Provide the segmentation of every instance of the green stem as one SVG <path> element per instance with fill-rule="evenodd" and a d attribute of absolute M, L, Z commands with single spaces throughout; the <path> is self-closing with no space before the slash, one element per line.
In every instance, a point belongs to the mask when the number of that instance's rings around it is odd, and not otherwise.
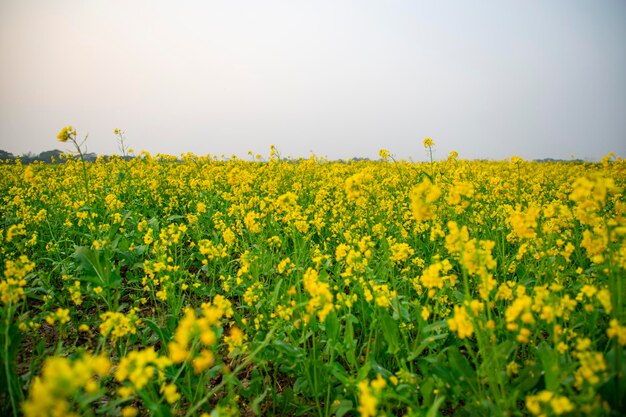
<path fill-rule="evenodd" d="M 196 339 L 192 344 L 189 355 L 182 364 L 181 367 L 171 382 L 174 385 L 186 367 L 192 360 L 192 359 L 196 352 L 197 348 L 199 344 L 199 340 Z"/>
<path fill-rule="evenodd" d="M 227 380 L 234 375 L 236 375 L 250 363 L 258 353 L 268 345 L 273 335 L 275 329 L 273 327 L 268 333 L 265 338 L 263 342 L 231 373 L 229 375 L 225 375 L 221 382 L 212 389 L 197 403 L 193 407 L 189 409 L 185 415 L 187 417 L 191 416 L 217 392 L 226 384 Z"/>
<path fill-rule="evenodd" d="M 624 315 L 623 300 L 623 287 L 622 274 L 616 270 L 613 254 L 609 254 L 609 271 L 610 275 L 609 280 L 610 285 L 613 284 L 613 288 L 609 288 L 611 293 L 614 294 L 615 303 L 612 317 L 621 323 Z M 617 401 L 619 409 L 623 408 L 624 399 L 621 395 L 621 388 L 623 376 L 622 365 L 623 348 L 619 342 L 619 338 L 614 338 L 615 354 L 615 366 L 616 370 L 615 383 L 615 390 L 617 397 Z M 607 230 L 609 242 L 611 241 L 611 235 L 609 226 L 605 224 Z"/>
<path fill-rule="evenodd" d="M 13 415 L 17 417 L 18 411 L 17 403 L 13 389 L 13 380 L 10 369 L 9 356 L 9 343 L 10 345 L 9 330 L 13 313 L 12 310 L 12 303 L 10 299 L 8 306 L 5 328 L 4 341 L 4 357 L 5 371 L 9 395 L 13 411 Z"/>
<path fill-rule="evenodd" d="M 88 203 L 89 201 L 90 194 L 89 187 L 88 178 L 84 156 L 84 155 L 79 144 L 78 143 L 75 138 L 71 139 L 75 146 L 79 155 L 81 162 L 83 174 L 83 178 L 85 189 L 85 194 L 86 192 L 85 198 Z"/>
<path fill-rule="evenodd" d="M 517 201 L 520 205 L 521 203 L 521 169 L 520 162 L 517 162 Z"/>
<path fill-rule="evenodd" d="M 487 372 L 487 376 L 489 383 L 488 390 L 494 398 L 493 399 L 496 406 L 501 416 L 502 414 L 502 400 L 504 396 L 502 389 L 503 384 L 500 375 L 500 362 L 496 356 L 494 346 L 489 341 L 489 332 L 482 333 L 484 329 L 478 327 L 476 331 L 479 353 L 484 358 L 489 357 L 494 368 L 494 369 Z M 481 384 L 480 379 L 477 383 Z M 484 339 L 486 335 L 487 340 Z M 486 354 L 483 352 L 489 352 Z"/>
<path fill-rule="evenodd" d="M 312 341 L 313 365 L 314 363 L 313 370 L 313 387 L 315 398 L 316 405 L 318 413 L 321 417 L 323 414 L 321 405 L 319 401 L 318 394 L 318 377 L 317 373 L 318 369 L 315 365 L 317 348 L 316 349 L 315 334 L 312 337 Z"/>
<path fill-rule="evenodd" d="M 331 404 L 330 400 L 331 390 L 331 384 L 327 384 L 326 402 L 325 407 L 325 414 L 326 416 L 330 415 L 330 408 Z M 334 363 L 334 348 L 331 348 L 330 356 L 330 360 L 329 363 Z"/>
<path fill-rule="evenodd" d="M 432 180 L 434 184 L 435 178 L 434 167 L 433 163 L 432 146 L 430 146 L 429 149 L 430 163 Z"/>

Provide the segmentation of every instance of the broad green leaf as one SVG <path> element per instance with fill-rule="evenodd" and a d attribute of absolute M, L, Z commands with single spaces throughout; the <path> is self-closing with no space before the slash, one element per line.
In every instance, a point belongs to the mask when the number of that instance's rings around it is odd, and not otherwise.
<path fill-rule="evenodd" d="M 399 344 L 399 338 L 398 325 L 396 321 L 392 317 L 387 314 L 381 314 L 381 316 L 379 317 L 381 324 L 383 336 L 388 346 L 387 352 L 392 355 L 397 353 L 400 349 Z"/>
<path fill-rule="evenodd" d="M 326 332 L 331 343 L 335 343 L 339 341 L 340 325 L 339 321 L 335 312 L 333 311 L 327 315 L 325 322 Z"/>

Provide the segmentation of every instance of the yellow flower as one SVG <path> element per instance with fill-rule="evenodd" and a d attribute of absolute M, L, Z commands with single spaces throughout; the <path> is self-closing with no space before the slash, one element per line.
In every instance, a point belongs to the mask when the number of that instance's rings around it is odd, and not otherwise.
<path fill-rule="evenodd" d="M 409 259 L 409 257 L 414 254 L 414 250 L 408 244 L 404 243 L 396 243 L 391 245 L 390 249 L 392 253 L 390 258 L 393 262 L 397 263 L 404 262 Z"/>
<path fill-rule="evenodd" d="M 549 404 L 554 414 L 557 415 L 565 414 L 574 410 L 574 406 L 567 397 L 557 395 L 552 392 L 545 390 L 535 395 L 530 395 L 526 397 L 526 407 L 533 415 L 542 416 L 547 415 L 545 405 Z"/>
<path fill-rule="evenodd" d="M 193 352 L 190 349 L 195 340 L 199 340 L 203 347 L 210 348 L 217 342 L 217 338 L 213 326 L 219 325 L 222 319 L 232 317 L 233 313 L 231 302 L 220 295 L 216 295 L 212 302 L 202 303 L 201 308 L 203 316 L 198 317 L 192 308 L 185 309 L 185 315 L 180 321 L 174 335 L 174 340 L 168 344 L 169 348 L 170 359 L 175 363 L 180 363 L 188 359 Z M 192 363 L 197 374 L 207 368 L 213 361 L 213 356 L 211 352 L 203 349 L 200 353 L 200 357 L 193 359 Z"/>
<path fill-rule="evenodd" d="M 229 353 L 231 353 L 238 347 L 242 346 L 245 338 L 245 335 L 242 330 L 235 326 L 230 329 L 230 335 L 224 337 L 224 342 L 227 343 Z"/>
<path fill-rule="evenodd" d="M 347 197 L 350 201 L 354 200 L 358 200 L 367 191 L 369 183 L 373 180 L 372 175 L 367 172 L 362 172 L 355 173 L 355 174 L 346 179 L 344 186 Z"/>
<path fill-rule="evenodd" d="M 138 409 L 132 406 L 127 406 L 122 409 L 122 416 L 125 417 L 135 417 L 138 413 Z"/>
<path fill-rule="evenodd" d="M 510 214 L 506 221 L 512 229 L 511 233 L 506 236 L 510 243 L 518 239 L 535 239 L 537 235 L 535 229 L 537 226 L 537 218 L 540 212 L 540 208 L 532 205 L 523 208 L 519 206 L 513 211 Z"/>
<path fill-rule="evenodd" d="M 448 325 L 451 330 L 457 333 L 458 336 L 461 340 L 467 337 L 471 337 L 474 331 L 474 328 L 467 313 L 465 308 L 458 306 L 454 306 L 454 314 L 453 318 L 448 319 Z"/>
<path fill-rule="evenodd" d="M 375 380 L 371 381 L 371 387 L 375 389 L 376 391 L 380 391 L 386 386 L 386 382 L 384 378 L 379 374 Z"/>
<path fill-rule="evenodd" d="M 58 132 L 57 139 L 61 142 L 66 142 L 76 136 L 76 132 L 71 125 L 69 126 L 63 127 L 59 133 Z"/>
<path fill-rule="evenodd" d="M 598 384 L 605 377 L 607 369 L 606 361 L 604 356 L 601 352 L 591 351 L 582 351 L 577 353 L 578 358 L 580 362 L 580 366 L 575 373 L 574 377 L 575 381 L 575 386 L 580 390 L 584 385 L 588 384 L 592 386 Z"/>
<path fill-rule="evenodd" d="M 24 171 L 23 177 L 25 182 L 27 182 L 32 183 L 34 179 L 35 175 L 31 166 L 29 164 Z"/>
<path fill-rule="evenodd" d="M 598 300 L 602 305 L 604 309 L 607 314 L 610 314 L 612 310 L 611 295 L 608 289 L 604 288 L 596 293 L 596 297 Z"/>
<path fill-rule="evenodd" d="M 140 321 L 136 316 L 135 310 L 132 310 L 127 317 L 119 312 L 107 312 L 100 315 L 100 317 L 103 321 L 99 326 L 101 334 L 106 338 L 110 338 L 113 343 L 120 338 L 129 334 L 136 334 L 136 325 L 140 323 Z"/>
<path fill-rule="evenodd" d="M 169 358 L 160 356 L 156 353 L 153 347 L 139 351 L 132 351 L 122 358 L 115 373 L 115 379 L 119 382 L 129 381 L 136 390 L 140 390 L 155 377 L 155 370 L 161 371 L 172 363 Z"/>
<path fill-rule="evenodd" d="M 0 300 L 5 304 L 14 303 L 25 298 L 24 288 L 27 283 L 26 278 L 29 273 L 35 269 L 35 264 L 28 259 L 24 254 L 17 259 L 13 260 L 9 260 L 5 261 L 4 279 L 0 279 Z"/>
<path fill-rule="evenodd" d="M 607 334 L 609 338 L 617 338 L 618 342 L 621 346 L 626 346 L 626 326 L 621 326 L 615 318 L 610 321 L 610 326 L 607 330 Z"/>
<path fill-rule="evenodd" d="M 441 189 L 436 185 L 431 182 L 427 177 L 422 182 L 412 189 L 410 195 L 412 213 L 415 220 L 419 223 L 427 220 L 434 219 L 436 215 L 435 211 L 436 207 L 434 203 L 437 201 L 441 194 Z"/>
<path fill-rule="evenodd" d="M 553 411 L 556 415 L 560 415 L 574 410 L 574 407 L 568 398 L 563 396 L 557 396 L 551 400 L 550 403 Z"/>
<path fill-rule="evenodd" d="M 373 393 L 368 380 L 364 380 L 358 383 L 359 393 L 359 403 L 358 410 L 361 416 L 362 417 L 373 417 L 377 415 L 377 407 L 378 401 L 376 397 Z"/>
<path fill-rule="evenodd" d="M 199 374 L 211 366 L 214 362 L 214 355 L 211 351 L 206 349 L 202 349 L 197 357 L 193 359 L 192 364 L 195 374 Z"/>
<path fill-rule="evenodd" d="M 424 148 L 429 148 L 435 145 L 433 141 L 430 137 L 426 137 L 423 142 Z"/>
<path fill-rule="evenodd" d="M 175 403 L 177 400 L 181 398 L 181 395 L 177 392 L 177 388 L 175 384 L 165 384 L 161 387 L 160 391 L 164 396 L 167 402 L 171 404 Z"/>
<path fill-rule="evenodd" d="M 31 387 L 28 399 L 21 405 L 25 416 L 29 417 L 55 415 L 73 415 L 72 409 L 75 405 L 74 396 L 78 394 L 81 389 L 89 393 L 95 393 L 99 385 L 97 381 L 92 378 L 96 375 L 102 377 L 108 374 L 110 367 L 109 359 L 103 356 L 95 356 L 86 355 L 74 360 L 62 357 L 49 357 L 44 363 L 41 376 L 35 378 Z M 99 396 L 94 396 L 90 401 L 96 400 Z"/>
<path fill-rule="evenodd" d="M 421 276 L 413 280 L 413 285 L 417 290 L 420 285 L 428 290 L 428 297 L 431 298 L 435 295 L 437 291 L 436 289 L 442 289 L 444 286 L 444 282 L 451 279 L 451 277 L 446 275 L 453 267 L 447 259 L 441 262 L 436 262 L 424 269 Z"/>
<path fill-rule="evenodd" d="M 70 318 L 69 313 L 69 309 L 58 308 L 55 312 L 51 312 L 47 315 L 46 320 L 48 324 L 52 325 L 58 320 L 60 324 L 64 324 L 68 322 L 69 322 Z"/>
<path fill-rule="evenodd" d="M 330 290 L 329 284 L 318 280 L 318 272 L 311 268 L 308 268 L 303 275 L 303 284 L 306 290 L 312 297 L 309 301 L 306 307 L 306 310 L 309 315 L 317 311 L 318 318 L 321 322 L 325 321 L 326 317 L 334 309 L 333 301 L 334 297 Z M 308 316 L 304 319 L 308 321 Z"/>

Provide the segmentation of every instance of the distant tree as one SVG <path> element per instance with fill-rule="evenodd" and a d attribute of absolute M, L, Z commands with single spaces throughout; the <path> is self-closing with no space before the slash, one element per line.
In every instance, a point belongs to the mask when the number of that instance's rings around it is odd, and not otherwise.
<path fill-rule="evenodd" d="M 23 164 L 29 164 L 37 160 L 37 155 L 31 152 L 27 152 L 26 154 L 23 154 L 19 157 Z"/>
<path fill-rule="evenodd" d="M 91 152 L 92 153 L 86 153 L 84 156 L 85 161 L 94 162 L 98 157 L 99 156 L 95 153 Z"/>
<path fill-rule="evenodd" d="M 2 150 L 0 150 L 0 161 L 8 161 L 6 160 L 12 161 L 16 158 L 14 156 L 12 153 Z"/>
<path fill-rule="evenodd" d="M 60 155 L 64 153 L 63 152 L 59 150 L 55 149 L 56 150 L 47 151 L 40 153 L 38 157 L 37 156 L 37 160 L 42 161 L 48 163 L 57 163 L 61 162 Z"/>

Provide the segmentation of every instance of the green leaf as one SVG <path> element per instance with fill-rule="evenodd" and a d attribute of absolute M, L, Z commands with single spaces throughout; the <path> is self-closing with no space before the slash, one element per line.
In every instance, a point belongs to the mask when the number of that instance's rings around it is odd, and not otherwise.
<path fill-rule="evenodd" d="M 137 254 L 135 255 L 140 256 L 144 254 L 147 248 L 147 245 L 139 245 L 135 246 L 133 252 L 131 253 Z"/>
<path fill-rule="evenodd" d="M 351 400 L 343 399 L 337 405 L 333 405 L 331 409 L 331 413 L 337 417 L 342 417 L 347 413 L 353 410 L 354 409 L 354 405 Z"/>
<path fill-rule="evenodd" d="M 462 355 L 456 346 L 452 346 L 447 350 L 447 354 L 450 365 L 456 372 L 459 376 L 459 380 L 457 383 L 467 384 L 475 393 L 478 392 L 476 373 L 467 358 Z"/>
<path fill-rule="evenodd" d="M 444 339 L 448 337 L 449 333 L 443 333 L 441 334 L 429 336 L 423 339 L 414 351 L 409 355 L 408 361 L 411 361 L 420 356 L 423 351 L 428 347 L 434 345 L 434 342 L 438 340 Z"/>
<path fill-rule="evenodd" d="M 286 359 L 287 363 L 294 364 L 301 361 L 304 356 L 301 348 L 295 347 L 289 343 L 282 340 L 274 340 L 271 345 L 275 346 L 279 354 Z"/>
<path fill-rule="evenodd" d="M 327 316 L 325 322 L 326 332 L 328 336 L 330 342 L 334 344 L 339 341 L 340 324 L 336 314 L 333 310 Z"/>
<path fill-rule="evenodd" d="M 542 367 L 539 363 L 535 362 L 536 363 L 529 364 L 523 367 L 517 378 L 513 381 L 513 385 L 514 389 L 519 390 L 520 394 L 524 394 L 534 388 L 539 382 L 541 378 L 542 374 Z"/>
<path fill-rule="evenodd" d="M 397 323 L 392 317 L 385 313 L 380 315 L 381 324 L 382 328 L 383 336 L 388 346 L 387 352 L 392 355 L 397 353 L 400 350 L 398 342 L 399 340 L 399 334 L 398 327 Z"/>
<path fill-rule="evenodd" d="M 275 290 L 274 288 L 273 296 L 271 301 L 271 305 L 276 305 L 279 299 L 280 295 L 280 290 L 284 280 L 281 278 L 275 285 Z"/>
<path fill-rule="evenodd" d="M 538 355 L 542 362 L 546 387 L 549 391 L 556 392 L 559 385 L 559 354 L 555 351 L 545 342 L 541 342 L 537 349 L 538 351 Z"/>
<path fill-rule="evenodd" d="M 87 276 L 94 276 L 99 278 L 102 284 L 104 284 L 104 270 L 96 253 L 90 249 L 86 247 L 82 246 L 77 246 L 73 255 L 72 256 L 79 264 L 79 266 L 82 270 Z"/>
<path fill-rule="evenodd" d="M 262 411 L 261 413 L 260 405 L 263 401 L 267 395 L 269 391 L 269 388 L 266 388 L 261 395 L 255 398 L 252 402 L 251 406 L 252 410 L 255 415 L 261 415 Z"/>
<path fill-rule="evenodd" d="M 185 217 L 186 216 L 178 215 L 171 215 L 166 218 L 166 222 L 168 222 L 168 223 L 173 221 L 176 220 L 184 219 Z"/>
<path fill-rule="evenodd" d="M 118 243 L 116 247 L 117 250 L 121 252 L 126 252 L 128 251 L 130 247 L 130 243 L 128 239 L 124 238 L 118 241 Z"/>
<path fill-rule="evenodd" d="M 120 274 L 118 270 L 113 270 L 112 272 L 107 275 L 108 280 L 107 284 L 109 288 L 119 288 L 121 285 L 122 279 Z"/>
<path fill-rule="evenodd" d="M 431 404 L 434 388 L 434 380 L 432 377 L 428 377 L 421 386 L 420 388 L 420 392 L 423 398 L 423 404 Z"/>
<path fill-rule="evenodd" d="M 434 322 L 426 326 L 422 329 L 422 333 L 424 334 L 428 334 L 434 332 L 443 330 L 448 328 L 447 321 L 448 320 L 439 320 L 441 321 Z"/>
<path fill-rule="evenodd" d="M 353 379 L 339 363 L 335 362 L 332 367 L 331 370 L 331 374 L 337 378 L 341 384 L 345 386 L 349 386 L 353 384 Z"/>
<path fill-rule="evenodd" d="M 169 338 L 164 332 L 162 327 L 156 324 L 153 320 L 144 317 L 143 322 L 147 324 L 147 325 L 159 338 L 167 354 L 167 348 L 169 340 Z"/>
<path fill-rule="evenodd" d="M 357 379 L 360 381 L 367 378 L 369 373 L 371 369 L 371 363 L 368 361 L 363 364 L 359 370 Z"/>
<path fill-rule="evenodd" d="M 85 276 L 86 275 L 80 277 L 80 279 L 81 281 L 94 284 L 94 286 L 100 286 L 104 285 L 100 277 L 96 276 L 89 275 Z"/>
<path fill-rule="evenodd" d="M 438 411 L 441 405 L 444 402 L 445 398 L 444 396 L 436 398 L 434 402 L 428 410 L 426 416 L 427 417 L 435 417 L 438 413 Z"/>
<path fill-rule="evenodd" d="M 407 322 L 411 321 L 411 317 L 409 311 L 405 306 L 407 303 L 405 302 L 401 302 L 399 298 L 395 297 L 392 301 L 393 317 L 394 320 L 398 320 L 402 319 L 402 321 Z"/>
<path fill-rule="evenodd" d="M 371 364 L 372 370 L 376 373 L 374 374 L 380 375 L 386 378 L 389 378 L 393 373 L 385 368 L 385 367 L 381 365 L 377 362 L 375 360 L 371 360 Z"/>
<path fill-rule="evenodd" d="M 294 383 L 293 388 L 294 393 L 298 394 L 301 393 L 305 391 L 309 384 L 306 377 L 300 376 L 302 377 L 298 377 Z"/>
<path fill-rule="evenodd" d="M 358 367 L 355 354 L 356 345 L 356 341 L 354 337 L 354 330 L 353 323 L 358 323 L 358 319 L 351 314 L 346 314 L 345 319 L 346 323 L 344 333 L 344 344 L 346 348 L 345 352 L 347 361 L 354 367 Z"/>

